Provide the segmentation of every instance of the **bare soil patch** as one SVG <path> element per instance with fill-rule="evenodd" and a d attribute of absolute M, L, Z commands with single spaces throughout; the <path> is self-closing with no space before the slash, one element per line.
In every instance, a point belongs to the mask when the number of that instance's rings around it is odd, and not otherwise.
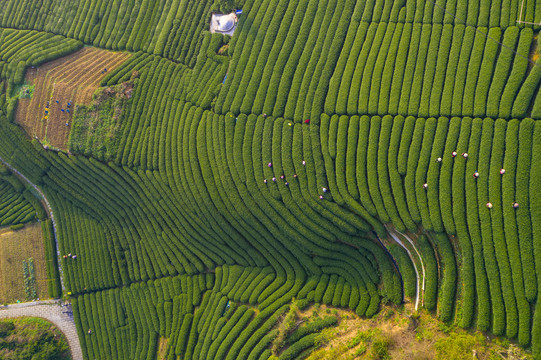
<path fill-rule="evenodd" d="M 114 52 L 90 47 L 86 47 L 70 55 L 55 60 L 33 69 L 28 69 L 25 80 L 27 84 L 35 85 L 34 93 L 31 99 L 20 99 L 18 105 L 16 113 L 16 122 L 22 126 L 30 137 L 39 139 L 43 144 L 53 148 L 66 150 L 73 115 L 77 104 L 90 104 L 93 94 L 99 86 L 100 81 L 106 75 L 105 68 L 109 71 L 113 70 L 129 57 L 129 53 Z M 68 109 L 68 102 L 72 103 Z"/>
<path fill-rule="evenodd" d="M 46 260 L 41 225 L 38 223 L 33 223 L 19 230 L 14 231 L 7 229 L 0 230 L 0 304 L 7 303 L 13 303 L 19 300 L 22 302 L 27 300 L 24 281 L 23 260 L 33 259 L 37 297 L 43 299 L 48 297 L 47 286 Z"/>

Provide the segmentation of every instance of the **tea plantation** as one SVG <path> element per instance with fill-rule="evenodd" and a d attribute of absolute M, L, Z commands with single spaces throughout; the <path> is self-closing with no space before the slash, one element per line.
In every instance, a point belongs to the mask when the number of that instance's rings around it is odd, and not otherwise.
<path fill-rule="evenodd" d="M 296 300 L 305 306 L 314 303 L 350 309 L 362 317 L 373 317 L 383 304 L 407 304 L 425 308 L 447 324 L 507 337 L 541 359 L 541 185 L 541 63 L 540 56 L 541 0 L 195 0 L 4 0 L 0 8 L 0 158 L 40 188 L 51 205 L 60 255 L 65 295 L 71 302 L 85 359 L 157 359 L 232 359 L 305 358 L 317 344 L 317 332 L 336 323 L 332 320 L 314 321 L 295 330 L 279 352 L 271 345 L 278 335 L 276 327 Z M 66 150 L 47 146 L 47 138 L 25 133 L 16 117 L 21 86 L 32 85 L 31 73 L 45 63 L 65 57 L 67 65 L 83 46 L 130 54 L 113 69 L 104 58 L 84 58 L 104 70 L 79 75 L 73 67 L 63 75 L 67 84 L 84 75 L 101 85 L 90 104 L 77 104 L 69 92 L 45 93 L 35 120 L 73 130 Z M 23 223 L 34 217 L 40 202 L 17 187 L 16 177 L 0 168 L 0 226 Z M 238 22 L 233 36 L 208 32 L 212 14 L 237 10 Z M 57 107 L 63 112 L 49 118 L 47 109 Z M 91 129 L 80 121 L 94 117 Z M 50 295 L 59 296 L 57 284 Z"/>

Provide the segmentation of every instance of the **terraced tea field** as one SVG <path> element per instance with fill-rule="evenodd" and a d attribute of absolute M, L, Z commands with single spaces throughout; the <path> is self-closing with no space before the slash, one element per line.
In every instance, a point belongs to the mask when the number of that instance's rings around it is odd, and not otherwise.
<path fill-rule="evenodd" d="M 425 344 L 421 352 L 442 358 L 494 358 L 514 353 L 541 360 L 541 161 L 537 155 L 541 152 L 541 2 L 534 0 L 388 0 L 112 0 L 5 0 L 0 10 L 0 160 L 7 165 L 1 174 L 13 182 L 0 209 L 0 227 L 32 221 L 31 206 L 43 222 L 48 265 L 48 294 L 71 301 L 84 359 L 270 359 L 339 358 L 329 344 L 345 345 L 344 357 L 411 358 L 411 351 L 396 349 L 405 342 L 367 333 L 345 344 L 323 335 L 337 333 L 346 320 L 337 317 L 304 319 L 303 309 L 348 309 L 348 317 L 385 321 L 426 316 L 448 335 L 436 344 Z M 212 14 L 229 14 L 232 23 L 210 25 Z M 25 183 L 18 186 L 10 171 Z"/>

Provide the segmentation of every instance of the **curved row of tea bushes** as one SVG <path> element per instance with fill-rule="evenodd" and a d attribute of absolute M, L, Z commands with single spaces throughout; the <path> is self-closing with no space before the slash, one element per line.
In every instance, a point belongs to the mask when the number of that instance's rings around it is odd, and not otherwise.
<path fill-rule="evenodd" d="M 103 86 L 112 86 L 123 82 L 131 79 L 136 72 L 139 73 L 143 71 L 149 64 L 153 59 L 153 57 L 141 51 L 138 51 L 120 65 L 113 70 L 108 72 L 106 76 L 101 80 L 100 85 Z"/>
<path fill-rule="evenodd" d="M 398 228 L 412 229 L 421 225 L 427 230 L 455 229 L 462 258 L 460 272 L 461 325 L 467 327 L 475 322 L 480 329 L 513 334 L 514 321 L 521 344 L 529 343 L 531 326 L 528 302 L 534 300 L 536 283 L 524 285 L 526 265 L 520 263 L 522 257 L 535 259 L 533 241 L 529 242 L 529 227 L 521 210 L 530 208 L 531 196 L 523 194 L 527 182 L 522 178 L 530 166 L 532 139 L 527 136 L 534 123 L 524 120 L 522 136 L 516 120 L 506 124 L 506 143 L 499 161 L 493 160 L 494 145 L 490 146 L 490 120 L 464 118 L 459 122 L 444 118 L 434 119 L 328 116 L 303 124 L 269 116 L 219 115 L 175 98 L 183 88 L 184 67 L 156 57 L 140 80 L 143 91 L 128 110 L 132 114 L 122 131 L 123 152 L 114 163 L 104 164 L 92 159 L 35 150 L 27 141 L 16 151 L 20 138 L 4 118 L 0 122 L 0 130 L 7 143 L 0 153 L 44 187 L 60 217 L 61 252 L 77 254 L 77 261 L 65 260 L 66 281 L 72 293 L 76 294 L 186 273 L 193 274 L 224 265 L 271 269 L 275 276 L 242 270 L 228 271 L 227 297 L 260 304 L 262 309 L 277 309 L 303 289 L 310 279 L 321 279 L 304 292 L 309 300 L 353 307 L 360 314 L 372 315 L 377 309 L 381 297 L 395 297 L 395 279 L 390 261 L 369 232 L 373 230 L 384 236 L 381 223 L 392 223 Z M 452 242 L 439 236 L 434 244 L 443 264 L 442 287 L 438 310 L 442 318 L 452 318 L 456 293 L 451 283 L 455 269 Z M 501 178 L 501 191 L 497 195 L 488 183 L 502 167 L 508 170 Z M 191 333 L 195 318 L 170 324 L 184 333 Z M 192 345 L 176 338 L 174 351 L 189 353 Z M 193 352 L 210 351 L 210 342 L 209 346 L 193 344 Z M 423 45 L 428 53 L 433 39 L 432 31 Z M 250 286 L 255 279 L 264 280 L 267 286 Z M 394 43 L 381 29 L 382 42 Z M 481 226 L 490 215 L 491 229 Z M 517 316 L 513 314 L 512 296 L 517 303 Z M 169 98 L 166 88 L 177 86 Z M 492 66 L 477 59 L 480 68 Z M 517 210 L 511 206 L 514 201 L 521 203 Z M 468 70 L 460 78 L 468 82 Z M 475 170 L 480 172 L 480 178 L 472 177 Z M 493 245 L 495 257 L 488 259 Z M 450 213 L 453 221 L 443 220 Z"/>
<path fill-rule="evenodd" d="M 36 218 L 37 212 L 42 212 L 43 210 L 39 201 L 34 202 L 34 197 L 26 191 L 24 191 L 24 186 L 18 179 L 11 175 L 0 175 L 0 225 L 1 227 L 12 225 L 24 224 L 33 220 Z"/>
<path fill-rule="evenodd" d="M 48 295 L 53 298 L 60 298 L 62 294 L 58 264 L 58 257 L 56 253 L 56 245 L 54 235 L 54 231 L 51 219 L 47 219 L 46 221 L 42 221 L 41 225 L 44 243 L 45 255 L 46 261 L 47 281 Z"/>
<path fill-rule="evenodd" d="M 102 0 L 83 0 L 77 1 L 57 0 L 29 1 L 14 0 L 6 3 L 0 10 L 0 27 L 24 30 L 35 30 L 63 36 L 80 41 L 88 45 L 114 50 L 143 51 L 148 54 L 160 55 L 192 67 L 195 63 L 200 45 L 199 36 L 206 27 L 206 20 L 210 15 L 210 11 L 213 1 L 193 1 L 177 0 L 164 2 L 119 0 L 109 2 Z"/>
<path fill-rule="evenodd" d="M 85 294 L 72 298 L 75 321 L 85 357 L 105 357 L 113 359 L 145 359 L 155 357 L 158 350 L 156 344 L 159 337 L 165 339 L 164 356 L 168 359 L 174 359 L 178 356 L 188 359 L 248 359 L 257 358 L 277 334 L 271 329 L 281 320 L 283 315 L 291 306 L 291 298 L 279 300 L 274 306 L 257 311 L 253 307 L 232 301 L 219 290 L 224 287 L 225 274 L 232 271 L 234 267 L 215 268 L 216 280 L 212 273 L 193 276 L 184 276 L 168 277 L 135 284 L 125 287 Z M 288 341 L 288 352 L 292 353 L 300 346 L 297 342 L 303 343 L 305 337 L 324 328 L 336 325 L 337 317 L 328 317 L 308 323 L 299 328 Z M 306 306 L 307 301 L 298 300 L 296 306 Z M 250 268 L 238 269 L 242 272 Z"/>
<path fill-rule="evenodd" d="M 0 77 L 9 80 L 11 85 L 16 84 L 21 84 L 24 80 L 26 68 L 30 66 L 38 66 L 46 62 L 63 56 L 78 50 L 83 46 L 82 42 L 62 36 L 44 32 L 32 31 L 24 30 L 4 29 L 0 34 L 0 63 L 2 63 Z"/>
<path fill-rule="evenodd" d="M 200 107 L 209 110 L 222 85 L 223 77 L 226 73 L 229 66 L 229 61 L 228 57 L 221 55 L 217 55 L 222 47 L 225 37 L 220 34 L 215 34 L 205 33 L 198 57 L 189 82 L 186 85 L 186 101 L 196 104 Z"/>
<path fill-rule="evenodd" d="M 538 83 L 536 70 L 527 76 L 523 69 L 528 51 L 527 43 L 532 42 L 532 30 L 528 28 L 521 30 L 513 26 L 503 31 L 504 47 L 497 45 L 502 32 L 499 28 L 491 28 L 486 35 L 460 25 L 435 25 L 406 24 L 391 32 L 385 31 L 385 24 L 371 24 L 367 33 L 366 26 L 362 24 L 347 37 L 357 38 L 351 52 L 342 52 L 330 84 L 325 103 L 325 112 L 329 114 L 371 114 L 412 115 L 421 117 L 436 116 L 483 116 L 487 114 L 496 117 L 525 117 L 528 113 L 519 109 L 534 102 L 534 93 L 527 90 Z M 394 55 L 390 61 L 395 63 L 395 67 L 387 66 L 390 58 L 377 56 L 382 43 L 391 54 L 405 53 L 409 48 L 409 55 L 405 57 Z M 473 75 L 481 73 L 479 80 Z M 502 104 L 498 99 L 503 96 Z M 389 79 L 384 84 L 382 79 Z M 301 120 L 295 115 L 294 120 Z M 517 56 L 512 56 L 516 50 Z"/>

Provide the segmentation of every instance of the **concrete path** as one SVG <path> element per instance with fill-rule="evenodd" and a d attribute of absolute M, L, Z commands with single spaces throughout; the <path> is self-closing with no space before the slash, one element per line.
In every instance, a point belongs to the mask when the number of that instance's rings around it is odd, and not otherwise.
<path fill-rule="evenodd" d="M 422 279 L 423 279 L 422 283 L 423 301 L 423 306 L 424 304 L 424 293 L 426 281 L 426 274 L 424 262 L 422 257 L 415 244 L 411 238 L 408 235 L 401 232 L 395 229 L 395 231 L 408 241 L 414 249 L 418 256 L 421 265 L 422 275 Z"/>
<path fill-rule="evenodd" d="M 73 360 L 83 360 L 83 356 L 72 313 L 71 305 L 66 305 L 62 306 L 62 302 L 58 300 L 49 300 L 45 301 L 41 301 L 16 304 L 10 305 L 6 307 L 0 306 L 0 319 L 22 317 L 37 317 L 45 319 L 56 325 L 58 329 L 62 331 L 66 337 L 70 348 Z"/>
<path fill-rule="evenodd" d="M 386 229 L 393 240 L 406 251 L 414 267 L 416 275 L 416 289 L 415 310 L 419 309 L 418 308 L 420 299 L 420 284 L 421 286 L 420 278 L 416 263 L 414 260 L 413 256 L 410 251 L 403 243 L 398 237 L 391 227 L 386 225 Z M 412 245 L 419 256 L 422 265 L 422 259 L 415 245 L 411 241 L 411 245 Z M 424 281 L 423 283 L 423 292 L 424 290 Z M 423 267 L 423 274 L 424 272 L 424 265 Z"/>

